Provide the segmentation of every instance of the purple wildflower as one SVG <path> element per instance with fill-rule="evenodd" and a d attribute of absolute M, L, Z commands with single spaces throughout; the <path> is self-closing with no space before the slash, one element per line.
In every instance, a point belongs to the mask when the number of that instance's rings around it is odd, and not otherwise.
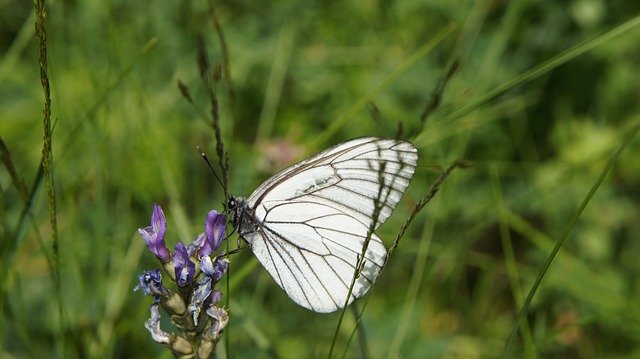
<path fill-rule="evenodd" d="M 213 304 L 217 304 L 222 298 L 222 293 L 220 290 L 216 289 L 217 290 L 213 290 L 211 294 L 211 303 Z"/>
<path fill-rule="evenodd" d="M 160 327 L 160 315 L 157 304 L 153 304 L 150 308 L 151 316 L 145 323 L 145 327 L 150 333 L 155 341 L 159 343 L 166 344 L 170 344 L 170 338 L 169 334 L 163 331 Z"/>
<path fill-rule="evenodd" d="M 188 252 L 186 246 L 181 242 L 177 242 L 175 249 L 175 253 L 173 258 L 175 269 L 175 274 L 176 280 L 179 286 L 184 286 L 192 281 L 195 274 L 195 264 L 190 260 Z"/>
<path fill-rule="evenodd" d="M 164 262 L 168 262 L 170 259 L 170 253 L 166 247 L 164 239 L 167 227 L 166 219 L 160 206 L 154 203 L 151 219 L 151 225 L 147 227 L 138 229 L 139 233 L 145 242 L 150 251 L 155 254 L 157 258 Z"/>
<path fill-rule="evenodd" d="M 198 259 L 209 255 L 220 247 L 225 235 L 226 229 L 226 217 L 222 214 L 212 209 L 207 215 L 205 222 L 205 232 L 200 234 L 193 242 L 189 244 L 187 248 L 190 256 L 196 256 Z"/>
<path fill-rule="evenodd" d="M 218 282 L 228 267 L 228 259 L 216 258 L 214 263 L 209 256 L 201 257 L 200 265 L 201 271 L 205 274 L 204 278 L 197 283 L 192 295 L 188 310 L 191 314 L 196 327 L 198 322 L 200 314 L 207 299 L 211 298 L 209 302 L 210 303 L 214 304 L 220 301 L 222 294 L 219 290 L 213 290 L 213 286 Z"/>
<path fill-rule="evenodd" d="M 214 268 L 213 263 L 210 257 L 206 256 L 201 259 L 200 264 L 201 271 L 205 273 L 206 275 L 210 276 L 213 274 Z"/>
<path fill-rule="evenodd" d="M 200 233 L 187 247 L 187 251 L 190 257 L 195 257 L 196 255 L 200 256 L 200 252 L 205 248 L 209 246 L 208 245 L 206 238 L 205 233 Z"/>
<path fill-rule="evenodd" d="M 208 329 L 205 334 L 205 338 L 209 338 L 211 340 L 217 340 L 221 333 L 228 323 L 229 318 L 227 312 L 223 309 L 216 306 L 212 306 L 207 309 L 206 313 L 210 316 L 212 321 L 211 325 Z"/>
<path fill-rule="evenodd" d="M 142 289 L 146 295 L 152 295 L 155 303 L 150 307 L 151 317 L 145 322 L 145 326 L 155 341 L 166 346 L 177 356 L 193 356 L 197 351 L 198 357 L 211 357 L 223 329 L 228 324 L 228 314 L 224 309 L 217 307 L 222 297 L 221 291 L 214 288 L 229 266 L 228 260 L 220 255 L 210 258 L 211 254 L 218 251 L 225 237 L 226 229 L 226 219 L 224 215 L 214 210 L 208 212 L 205 221 L 205 231 L 199 235 L 187 246 L 179 241 L 172 253 L 168 250 L 165 243 L 165 236 L 167 228 L 166 218 L 160 206 L 154 203 L 150 226 L 138 230 L 150 251 L 161 260 L 163 268 L 169 272 L 171 278 L 183 290 L 173 291 L 164 287 L 162 283 L 162 275 L 160 269 L 146 271 L 138 276 L 138 284 L 134 290 Z M 181 335 L 161 330 L 159 308 L 160 304 L 171 316 L 171 321 L 180 329 Z M 195 338 L 191 338 L 189 330 L 200 328 Z M 197 262 L 201 270 L 196 272 Z"/>
<path fill-rule="evenodd" d="M 211 277 L 206 276 L 201 280 L 199 281 L 195 288 L 191 297 L 191 301 L 189 305 L 187 310 L 192 314 L 194 324 L 197 326 L 198 324 L 198 319 L 203 305 L 211 293 L 212 289 Z"/>
<path fill-rule="evenodd" d="M 224 274 L 228 268 L 229 261 L 225 258 L 221 258 L 217 257 L 214 263 L 210 257 L 203 257 L 201 260 L 201 270 L 208 276 L 212 277 L 214 283 L 218 282 Z"/>
<path fill-rule="evenodd" d="M 207 239 L 208 244 L 212 249 L 207 253 L 200 253 L 201 256 L 205 256 L 210 254 L 212 252 L 217 250 L 220 246 L 225 236 L 226 232 L 226 219 L 225 215 L 220 213 L 215 210 L 212 210 L 208 212 L 205 222 L 205 231 Z"/>
<path fill-rule="evenodd" d="M 138 276 L 139 284 L 133 290 L 143 289 L 145 295 L 165 296 L 168 294 L 168 290 L 162 285 L 162 279 L 161 272 L 158 268 L 153 270 L 144 271 L 141 275 Z"/>

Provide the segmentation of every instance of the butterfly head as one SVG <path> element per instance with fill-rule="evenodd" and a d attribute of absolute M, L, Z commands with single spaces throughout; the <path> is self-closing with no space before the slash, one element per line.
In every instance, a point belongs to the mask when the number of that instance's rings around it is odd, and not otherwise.
<path fill-rule="evenodd" d="M 230 196 L 228 200 L 226 205 L 228 213 L 231 215 L 231 221 L 234 228 L 238 229 L 238 226 L 246 206 L 246 199 L 239 197 Z"/>

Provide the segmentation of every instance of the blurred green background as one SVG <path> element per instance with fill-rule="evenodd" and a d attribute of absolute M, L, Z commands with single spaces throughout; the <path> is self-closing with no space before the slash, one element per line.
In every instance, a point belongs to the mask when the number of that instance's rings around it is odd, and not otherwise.
<path fill-rule="evenodd" d="M 592 0 L 552 1 L 413 1 L 384 0 L 352 2 L 223 1 L 213 4 L 228 44 L 230 77 L 217 86 L 223 135 L 230 157 L 230 189 L 234 195 L 247 195 L 274 172 L 325 147 L 359 136 L 393 137 L 400 123 L 420 153 L 420 167 L 397 211 L 378 232 L 388 247 L 415 202 L 423 196 L 442 168 L 457 159 L 466 159 L 474 167 L 454 171 L 425 210 L 420 213 L 368 297 L 363 322 L 366 352 L 372 357 L 495 357 L 501 353 L 525 297 L 553 247 L 611 157 L 640 119 L 640 2 Z M 161 203 L 169 220 L 168 245 L 189 241 L 200 232 L 208 209 L 222 209 L 223 192 L 196 151 L 198 145 L 215 160 L 213 132 L 199 113 L 209 114 L 208 99 L 197 68 L 197 34 L 202 32 L 212 65 L 224 63 L 208 1 L 47 1 L 48 61 L 52 92 L 53 152 L 58 211 L 61 293 L 58 299 L 45 253 L 53 253 L 46 190 L 40 183 L 27 220 L 18 225 L 24 201 L 3 164 L 0 170 L 2 266 L 1 285 L 0 357 L 171 357 L 144 329 L 152 299 L 132 291 L 138 272 L 158 266 L 135 231 L 148 224 L 153 202 Z M 640 140 L 636 137 L 622 154 L 580 218 L 546 274 L 510 353 L 532 357 L 640 357 L 640 176 Z M 231 300 L 228 354 L 220 347 L 219 357 L 327 357 L 339 314 L 318 315 L 293 304 L 247 251 L 231 257 Z M 31 1 L 0 0 L 0 133 L 20 178 L 29 189 L 36 179 L 43 146 L 43 99 Z M 334 355 L 363 356 L 358 338 L 346 347 L 355 321 L 347 314 Z M 423 122 L 419 117 L 452 62 L 460 65 L 442 92 L 442 103 Z M 191 106 L 176 89 L 178 79 L 188 85 L 197 107 Z M 371 116 L 371 100 L 379 113 Z"/>

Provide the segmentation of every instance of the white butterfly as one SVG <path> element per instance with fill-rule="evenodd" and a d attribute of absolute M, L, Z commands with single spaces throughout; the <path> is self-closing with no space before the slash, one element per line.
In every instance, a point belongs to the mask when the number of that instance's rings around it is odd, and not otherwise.
<path fill-rule="evenodd" d="M 247 198 L 231 197 L 227 205 L 232 215 L 232 223 L 242 238 L 248 242 L 257 258 L 277 283 L 297 304 L 316 312 L 333 312 L 365 294 L 374 282 L 385 262 L 386 250 L 380 238 L 372 233 L 366 250 L 364 261 L 347 303 L 346 299 L 370 228 L 376 229 L 389 217 L 405 191 L 414 173 L 418 156 L 416 148 L 409 142 L 391 139 L 359 138 L 337 145 L 280 172 L 263 183 Z"/>

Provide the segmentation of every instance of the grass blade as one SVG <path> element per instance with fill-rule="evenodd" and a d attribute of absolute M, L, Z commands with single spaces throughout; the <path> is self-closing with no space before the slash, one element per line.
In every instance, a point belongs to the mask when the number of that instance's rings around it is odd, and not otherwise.
<path fill-rule="evenodd" d="M 503 94 L 507 91 L 521 84 L 528 82 L 577 57 L 639 26 L 640 26 L 640 15 L 635 17 L 617 26 L 605 33 L 592 39 L 584 41 L 531 69 L 524 72 L 519 75 L 487 92 L 474 101 L 445 117 L 442 121 L 448 123 L 455 119 L 460 118 L 493 99 Z"/>
<path fill-rule="evenodd" d="M 629 134 L 620 147 L 616 151 L 607 164 L 586 196 L 575 214 L 571 219 L 566 228 L 556 243 L 556 244 L 540 271 L 532 287 L 529 292 L 517 317 L 509 337 L 505 344 L 501 357 L 504 358 L 508 356 L 520 324 L 523 320 L 542 280 L 556 255 L 563 245 L 569 234 L 577 222 L 586 207 L 623 151 L 635 136 L 640 128 L 640 121 L 634 125 Z"/>
<path fill-rule="evenodd" d="M 42 155 L 42 163 L 44 172 L 45 186 L 47 190 L 51 231 L 53 246 L 54 284 L 56 296 L 59 320 L 59 325 L 64 329 L 64 314 L 61 291 L 61 282 L 59 252 L 59 244 L 57 226 L 57 215 L 56 198 L 53 165 L 52 140 L 51 107 L 51 98 L 50 83 L 48 75 L 47 58 L 47 34 L 45 25 L 46 17 L 46 12 L 44 0 L 38 0 L 34 2 L 36 16 L 35 29 L 39 59 L 40 78 L 44 97 L 43 120 L 43 130 L 44 128 Z M 62 353 L 65 353 L 65 343 L 66 341 L 63 329 L 58 333 Z"/>

